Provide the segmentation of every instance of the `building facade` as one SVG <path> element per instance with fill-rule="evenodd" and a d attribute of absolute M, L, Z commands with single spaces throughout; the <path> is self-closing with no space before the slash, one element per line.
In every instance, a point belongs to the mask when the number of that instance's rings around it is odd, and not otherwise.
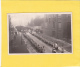
<path fill-rule="evenodd" d="M 52 37 L 56 37 L 54 38 L 65 40 L 66 39 L 67 40 L 71 40 L 71 14 L 46 14 L 44 18 L 44 23 L 42 25 L 43 34 L 45 34 Z"/>

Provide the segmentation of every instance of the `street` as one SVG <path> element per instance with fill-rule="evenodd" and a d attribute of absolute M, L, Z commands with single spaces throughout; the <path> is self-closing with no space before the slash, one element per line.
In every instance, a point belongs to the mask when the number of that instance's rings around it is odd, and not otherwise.
<path fill-rule="evenodd" d="M 52 48 L 48 46 L 43 42 L 34 36 L 29 33 L 26 34 L 31 38 L 36 42 L 37 42 L 37 45 L 38 43 L 40 47 L 43 47 L 44 45 L 45 49 L 45 53 L 51 53 L 52 52 Z"/>
<path fill-rule="evenodd" d="M 12 42 L 10 42 L 10 47 L 9 48 L 10 53 L 52 53 L 52 49 L 54 48 L 46 44 L 46 43 L 44 43 L 43 41 L 34 36 L 28 32 L 24 34 L 24 33 L 18 32 L 18 34 L 14 36 L 13 41 Z M 60 50 L 62 50 L 60 47 L 58 47 L 58 50 L 56 50 L 56 53 L 61 53 L 61 51 Z M 64 50 L 65 53 L 69 53 L 66 50 Z M 30 37 L 28 38 L 28 37 Z M 25 35 L 25 36 L 24 35 Z M 30 38 L 30 39 L 29 38 Z"/>
<path fill-rule="evenodd" d="M 8 16 L 9 20 L 8 18 L 9 24 L 9 53 L 72 53 L 72 46 L 71 31 L 71 14 L 65 14 L 63 13 L 64 14 L 57 13 L 59 14 L 50 13 L 52 14 L 42 13 L 38 13 L 38 14 L 36 13 L 32 14 L 34 13 L 30 14 L 28 13 L 29 14 L 9 14 Z M 13 21 L 14 19 L 15 21 L 15 22 Z M 23 16 L 25 15 L 25 17 Z M 18 16 L 20 17 L 17 17 Z"/>

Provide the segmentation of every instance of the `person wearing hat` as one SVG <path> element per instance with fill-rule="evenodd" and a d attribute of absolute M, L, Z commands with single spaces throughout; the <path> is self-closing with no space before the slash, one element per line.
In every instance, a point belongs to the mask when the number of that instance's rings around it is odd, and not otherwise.
<path fill-rule="evenodd" d="M 52 53 L 56 53 L 55 44 L 53 44 L 52 51 Z"/>

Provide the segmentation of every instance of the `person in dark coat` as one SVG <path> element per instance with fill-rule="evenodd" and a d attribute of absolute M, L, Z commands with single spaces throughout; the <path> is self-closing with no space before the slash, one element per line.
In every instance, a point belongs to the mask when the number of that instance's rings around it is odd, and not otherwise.
<path fill-rule="evenodd" d="M 52 53 L 56 53 L 56 49 L 54 48 L 52 48 Z"/>

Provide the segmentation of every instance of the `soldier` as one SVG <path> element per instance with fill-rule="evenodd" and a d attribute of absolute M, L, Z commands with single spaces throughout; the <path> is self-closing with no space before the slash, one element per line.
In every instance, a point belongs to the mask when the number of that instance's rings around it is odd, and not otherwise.
<path fill-rule="evenodd" d="M 41 53 L 41 46 L 40 48 L 39 44 L 37 48 L 40 53 Z"/>

